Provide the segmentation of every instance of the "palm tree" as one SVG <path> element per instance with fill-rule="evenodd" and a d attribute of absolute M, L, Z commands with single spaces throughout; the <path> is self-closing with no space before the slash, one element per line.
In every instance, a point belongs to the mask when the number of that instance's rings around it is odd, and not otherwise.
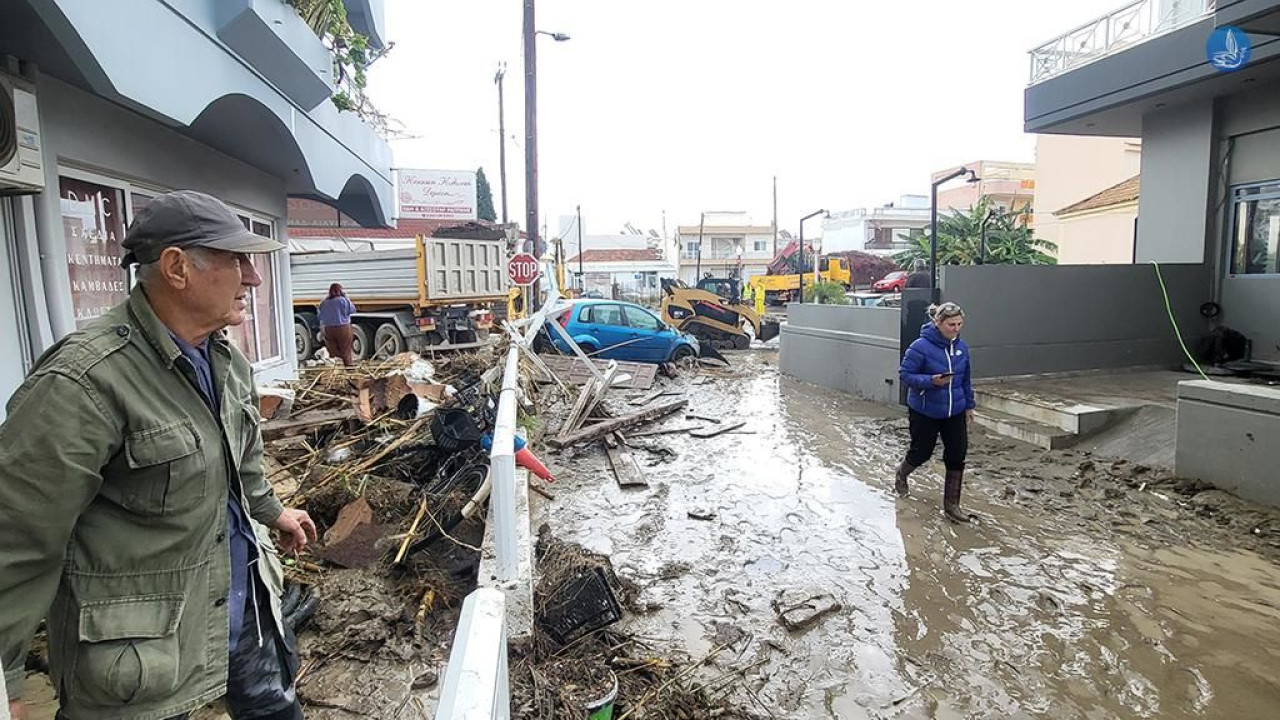
<path fill-rule="evenodd" d="M 957 211 L 940 217 L 938 223 L 938 265 L 958 264 L 963 265 L 977 264 L 981 256 L 983 219 L 989 217 L 986 222 L 986 264 L 1016 264 L 1049 265 L 1058 263 L 1055 255 L 1058 249 L 1055 243 L 1035 237 L 1029 225 L 1031 210 L 1029 206 L 1017 211 L 1011 211 L 992 206 L 990 198 L 984 195 L 968 212 Z M 918 238 L 913 246 L 894 257 L 901 267 L 910 267 L 917 259 L 928 262 L 930 258 L 930 239 L 927 234 Z"/>

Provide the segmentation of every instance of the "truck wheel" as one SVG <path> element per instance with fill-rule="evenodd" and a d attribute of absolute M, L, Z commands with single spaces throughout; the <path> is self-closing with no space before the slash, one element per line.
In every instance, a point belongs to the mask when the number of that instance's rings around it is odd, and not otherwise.
<path fill-rule="evenodd" d="M 310 361 L 315 351 L 315 345 L 310 328 L 304 322 L 295 321 L 295 346 L 298 363 Z"/>
<path fill-rule="evenodd" d="M 371 342 L 368 330 L 363 326 L 352 323 L 353 341 L 353 352 L 354 360 L 358 362 L 368 360 L 373 346 Z"/>
<path fill-rule="evenodd" d="M 395 325 L 391 323 L 384 323 L 377 328 L 374 338 L 373 350 L 373 357 L 380 359 L 388 359 L 406 351 L 406 342 L 403 336 Z"/>

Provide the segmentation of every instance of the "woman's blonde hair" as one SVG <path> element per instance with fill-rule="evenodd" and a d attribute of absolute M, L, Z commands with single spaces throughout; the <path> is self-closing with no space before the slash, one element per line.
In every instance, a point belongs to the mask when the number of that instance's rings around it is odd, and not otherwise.
<path fill-rule="evenodd" d="M 958 316 L 963 318 L 965 314 L 961 307 L 957 304 L 953 302 L 945 302 L 940 304 L 930 305 L 926 312 L 928 317 L 935 323 L 941 323 Z"/>

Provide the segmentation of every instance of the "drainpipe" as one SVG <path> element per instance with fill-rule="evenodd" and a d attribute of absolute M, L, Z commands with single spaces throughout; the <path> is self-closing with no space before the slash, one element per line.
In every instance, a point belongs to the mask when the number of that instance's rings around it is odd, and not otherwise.
<path fill-rule="evenodd" d="M 43 283 L 43 296 L 31 298 L 33 303 L 43 301 L 47 309 L 51 339 L 55 341 L 75 330 L 74 307 L 71 299 L 69 269 L 67 263 L 66 245 L 62 224 L 57 144 L 58 139 L 56 118 L 50 116 L 51 102 L 42 102 L 39 107 L 45 186 L 44 192 L 33 198 L 36 235 L 40 272 Z M 33 67 L 29 73 L 47 99 L 50 95 L 38 80 L 39 72 Z"/>

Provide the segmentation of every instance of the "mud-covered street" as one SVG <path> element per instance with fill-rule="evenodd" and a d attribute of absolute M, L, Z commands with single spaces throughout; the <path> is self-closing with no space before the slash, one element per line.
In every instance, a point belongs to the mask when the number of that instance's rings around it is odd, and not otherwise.
<path fill-rule="evenodd" d="M 746 677 L 733 691 L 739 705 L 763 716 L 855 718 L 1258 718 L 1274 716 L 1280 703 L 1280 521 L 1276 514 L 1199 487 L 1175 483 L 1139 466 L 1068 451 L 1049 453 L 974 431 L 964 501 L 983 521 L 972 527 L 951 525 L 940 516 L 940 465 L 915 473 L 910 498 L 900 501 L 892 494 L 891 475 L 907 440 L 904 414 L 781 377 L 775 350 L 734 353 L 731 376 L 687 373 L 666 383 L 689 398 L 688 413 L 747 423 L 740 431 L 702 440 L 681 433 L 632 439 L 651 486 L 636 490 L 619 489 L 599 445 L 574 447 L 545 458 L 559 477 L 547 516 L 557 536 L 611 556 L 620 575 L 640 585 L 642 612 L 627 616 L 625 630 L 698 659 L 723 648 L 703 672 L 716 676 L 737 667 Z M 831 595 L 841 608 L 804 631 L 789 631 L 779 624 L 772 603 L 784 591 Z M 681 414 L 664 420 L 657 428 L 696 424 Z"/>

